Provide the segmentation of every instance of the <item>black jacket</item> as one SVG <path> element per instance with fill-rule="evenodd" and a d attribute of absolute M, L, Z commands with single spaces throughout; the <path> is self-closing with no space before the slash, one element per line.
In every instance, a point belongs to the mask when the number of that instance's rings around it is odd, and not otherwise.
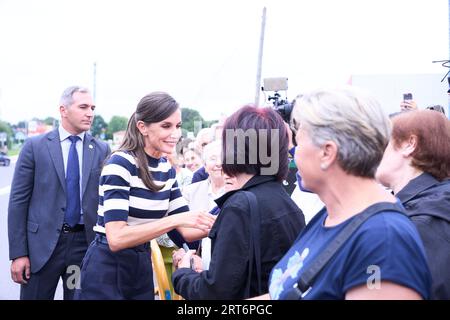
<path fill-rule="evenodd" d="M 412 180 L 399 192 L 396 195 L 403 204 L 408 214 L 418 230 L 424 244 L 433 281 L 431 299 L 450 299 L 450 179 L 440 182 L 428 173 L 424 173 Z"/>
<path fill-rule="evenodd" d="M 249 298 L 244 295 L 249 269 L 250 210 L 248 201 L 244 193 L 237 190 L 227 193 L 216 201 L 221 210 L 219 215 L 208 236 L 212 239 L 212 249 L 211 260 L 209 269 L 199 273 L 187 268 L 182 268 L 174 272 L 172 278 L 175 291 L 186 299 L 238 299 Z M 268 278 L 271 270 L 287 251 L 305 225 L 303 213 L 290 198 L 284 189 L 281 183 L 277 182 L 273 176 L 254 176 L 244 186 L 241 190 L 247 190 L 255 195 L 258 203 L 261 217 L 260 239 L 262 284 L 263 293 L 268 291 Z M 257 296 L 257 274 L 253 271 L 250 289 L 250 296 Z"/>

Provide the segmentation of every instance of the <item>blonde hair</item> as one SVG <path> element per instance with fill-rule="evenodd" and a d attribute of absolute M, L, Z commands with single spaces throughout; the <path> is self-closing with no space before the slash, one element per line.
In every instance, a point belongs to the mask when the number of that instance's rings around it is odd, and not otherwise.
<path fill-rule="evenodd" d="M 301 125 L 309 133 L 314 144 L 321 147 L 326 141 L 333 141 L 338 147 L 337 159 L 339 164 L 347 173 L 359 176 L 373 178 L 377 167 L 381 160 L 385 149 L 389 141 L 391 126 L 388 118 L 381 108 L 380 104 L 369 93 L 354 87 L 345 87 L 334 89 L 318 89 L 298 97 L 293 110 L 291 123 L 297 128 Z"/>

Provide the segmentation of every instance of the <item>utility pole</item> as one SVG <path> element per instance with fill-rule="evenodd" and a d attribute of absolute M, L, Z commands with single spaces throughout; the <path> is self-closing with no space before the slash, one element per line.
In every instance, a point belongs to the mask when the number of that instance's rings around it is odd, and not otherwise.
<path fill-rule="evenodd" d="M 265 29 L 266 11 L 266 7 L 263 8 L 262 18 L 261 29 L 260 40 L 258 56 L 258 63 L 257 68 L 256 83 L 255 104 L 255 106 L 259 106 L 260 95 L 261 87 L 261 77 L 262 61 L 263 55 L 264 37 Z"/>
<path fill-rule="evenodd" d="M 2 117 L 2 90 L 0 87 L 0 121 Z"/>
<path fill-rule="evenodd" d="M 94 62 L 93 67 L 93 99 L 95 105 L 96 102 L 96 72 L 97 64 L 98 63 Z"/>

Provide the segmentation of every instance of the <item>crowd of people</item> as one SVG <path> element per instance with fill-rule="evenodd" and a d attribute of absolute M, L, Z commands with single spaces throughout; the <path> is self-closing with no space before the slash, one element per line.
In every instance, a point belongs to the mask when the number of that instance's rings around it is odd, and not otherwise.
<path fill-rule="evenodd" d="M 158 238 L 158 244 L 173 249 L 173 290 L 186 300 L 213 299 L 450 299 L 450 123 L 443 108 L 435 105 L 420 110 L 414 101 L 401 101 L 401 112 L 387 116 L 372 94 L 354 87 L 314 90 L 297 97 L 288 124 L 273 108 L 245 105 L 209 128 L 203 128 L 193 140 L 181 137 L 181 110 L 178 102 L 166 92 L 152 92 L 142 98 L 130 118 L 124 139 L 118 149 L 111 152 L 108 145 L 89 134 L 95 107 L 91 93 L 85 87 L 72 86 L 63 92 L 60 102 L 61 125 L 55 131 L 26 140 L 18 159 L 12 183 L 8 212 L 8 230 L 12 280 L 21 285 L 20 299 L 53 299 L 58 282 L 62 277 L 65 299 L 104 300 L 154 299 L 155 293 L 149 241 Z M 295 191 L 289 194 L 283 184 L 292 165 L 297 169 L 297 181 Z"/>

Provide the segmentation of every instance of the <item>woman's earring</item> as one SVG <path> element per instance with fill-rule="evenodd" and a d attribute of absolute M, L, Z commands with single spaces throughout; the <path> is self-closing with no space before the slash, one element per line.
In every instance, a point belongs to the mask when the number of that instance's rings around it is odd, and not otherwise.
<path fill-rule="evenodd" d="M 329 167 L 325 164 L 321 163 L 320 166 L 321 170 L 325 170 Z"/>

